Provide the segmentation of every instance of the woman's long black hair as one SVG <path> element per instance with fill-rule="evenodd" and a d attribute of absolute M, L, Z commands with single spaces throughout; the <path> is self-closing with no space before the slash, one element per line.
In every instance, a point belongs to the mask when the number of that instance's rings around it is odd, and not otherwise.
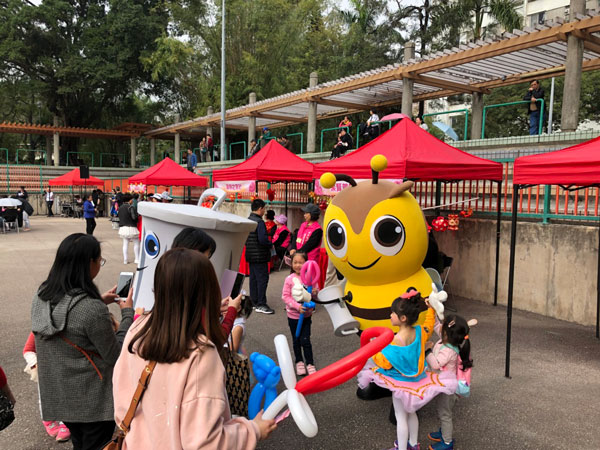
<path fill-rule="evenodd" d="M 47 278 L 41 285 L 38 292 L 40 299 L 54 303 L 58 303 L 65 295 L 70 294 L 84 293 L 93 298 L 102 299 L 97 287 L 93 282 L 90 271 L 90 263 L 101 256 L 100 244 L 94 236 L 81 233 L 75 233 L 66 237 L 61 243 L 57 251 L 55 259 Z"/>

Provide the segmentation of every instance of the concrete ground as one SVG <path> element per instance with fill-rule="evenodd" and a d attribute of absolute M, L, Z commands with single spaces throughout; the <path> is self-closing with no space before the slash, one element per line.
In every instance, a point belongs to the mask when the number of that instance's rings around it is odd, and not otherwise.
<path fill-rule="evenodd" d="M 504 378 L 506 310 L 473 300 L 453 299 L 454 304 L 462 316 L 479 319 L 479 325 L 470 332 L 475 363 L 471 398 L 458 400 L 454 413 L 456 448 L 461 450 L 481 448 L 506 449 L 600 449 L 598 402 L 600 398 L 600 341 L 594 338 L 594 329 L 515 310 L 513 320 L 512 379 Z M 30 329 L 30 301 L 34 292 L 47 275 L 58 244 L 67 234 L 85 231 L 85 221 L 76 219 L 36 217 L 32 218 L 32 232 L 0 235 L 0 364 L 7 373 L 10 385 L 17 398 L 16 421 L 0 434 L 0 449 L 69 449 L 70 443 L 57 443 L 45 434 L 39 415 L 36 387 L 23 372 L 22 349 Z M 262 449 L 380 449 L 390 447 L 395 439 L 395 427 L 388 422 L 390 398 L 365 403 L 355 396 L 355 382 L 349 382 L 339 387 L 307 398 L 319 425 L 319 434 L 313 439 L 304 438 L 291 419 L 286 419 L 268 440 L 258 446 Z M 268 292 L 269 304 L 277 311 L 272 317 L 254 313 L 250 318 L 245 346 L 250 351 L 259 351 L 275 358 L 273 340 L 276 334 L 283 333 L 290 339 L 283 304 L 279 298 L 286 271 L 272 274 Z M 338 338 L 333 335 L 327 314 L 321 309 L 314 315 L 312 338 L 317 367 L 321 368 L 347 355 L 359 346 L 356 337 Z M 115 284 L 122 269 L 121 241 L 106 218 L 99 219 L 95 235 L 101 240 L 106 263 L 96 280 L 101 290 L 106 290 Z M 420 440 L 423 449 L 428 446 L 427 433 L 438 428 L 434 405 L 430 404 L 420 411 Z"/>

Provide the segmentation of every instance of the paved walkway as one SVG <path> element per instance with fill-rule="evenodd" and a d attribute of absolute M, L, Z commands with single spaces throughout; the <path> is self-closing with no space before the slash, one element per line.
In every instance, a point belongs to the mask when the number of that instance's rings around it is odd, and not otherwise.
<path fill-rule="evenodd" d="M 455 305 L 463 316 L 479 318 L 479 324 L 471 333 L 475 362 L 472 398 L 459 401 L 455 409 L 455 435 L 458 449 L 599 449 L 600 443 L 598 403 L 600 398 L 600 341 L 594 338 L 594 329 L 515 310 L 513 326 L 512 380 L 504 378 L 504 346 L 506 322 L 505 309 L 466 299 L 455 299 Z M 30 302 L 34 292 L 47 275 L 59 242 L 69 233 L 85 231 L 85 222 L 79 219 L 32 217 L 32 231 L 28 233 L 0 235 L 0 363 L 8 374 L 10 384 L 18 400 L 15 423 L 0 433 L 0 449 L 69 449 L 71 443 L 57 444 L 45 434 L 39 416 L 36 387 L 22 371 L 25 363 L 21 355 L 30 327 Z M 260 445 L 260 449 L 388 449 L 395 438 L 395 427 L 388 423 L 389 398 L 366 403 L 355 396 L 355 383 L 349 382 L 340 387 L 308 398 L 319 425 L 319 434 L 313 439 L 304 438 L 290 418 L 283 422 L 270 439 Z M 274 316 L 254 314 L 250 317 L 245 345 L 251 351 L 259 351 L 274 357 L 273 336 L 282 332 L 290 339 L 280 294 L 286 271 L 272 275 L 268 292 L 269 304 L 277 311 Z M 358 339 L 354 337 L 340 338 L 333 336 L 327 313 L 321 308 L 314 316 L 312 340 L 317 367 L 321 368 L 358 348 Z M 121 253 L 121 241 L 106 219 L 99 219 L 95 235 L 102 241 L 103 255 L 107 260 L 96 281 L 102 291 L 114 285 L 123 267 Z M 427 432 L 438 428 L 433 404 L 420 411 L 420 441 L 427 446 Z"/>

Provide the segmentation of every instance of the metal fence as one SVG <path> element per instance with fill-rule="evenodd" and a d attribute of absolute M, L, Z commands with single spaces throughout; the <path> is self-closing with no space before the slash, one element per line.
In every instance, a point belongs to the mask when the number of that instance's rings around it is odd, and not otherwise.
<path fill-rule="evenodd" d="M 519 190 L 518 209 L 519 217 L 547 223 L 552 220 L 586 221 L 599 219 L 600 188 L 590 187 L 575 191 L 567 191 L 557 186 L 540 185 Z M 498 183 L 490 181 L 465 180 L 456 182 L 442 183 L 440 187 L 440 203 L 443 211 L 458 212 L 472 208 L 475 216 L 484 217 L 496 214 Z M 32 194 L 41 193 L 47 188 L 49 179 L 44 166 L 30 165 L 0 165 L 0 195 L 15 194 L 22 185 Z M 267 200 L 267 190 L 272 189 L 275 193 L 274 201 L 267 203 L 275 205 L 285 203 L 285 183 L 271 183 L 257 182 L 258 192 L 246 192 L 235 195 L 227 201 L 245 202 L 254 196 Z M 512 211 L 512 197 L 513 193 L 512 178 L 514 158 L 499 159 L 503 167 L 503 180 L 501 200 L 501 213 L 508 217 Z M 436 181 L 431 181 L 416 182 L 412 192 L 422 208 L 431 208 L 436 206 Z M 289 182 L 287 197 L 289 204 L 304 204 L 310 202 L 312 186 L 302 182 Z M 180 187 L 148 186 L 147 193 L 169 191 L 173 197 L 189 197 L 187 188 Z M 127 178 L 105 179 L 103 191 L 108 192 L 118 186 L 124 193 L 129 187 Z M 57 186 L 52 189 L 57 193 L 68 193 L 73 192 L 72 186 Z M 204 188 L 191 188 L 192 198 L 199 197 Z M 212 186 L 212 176 L 209 182 Z"/>

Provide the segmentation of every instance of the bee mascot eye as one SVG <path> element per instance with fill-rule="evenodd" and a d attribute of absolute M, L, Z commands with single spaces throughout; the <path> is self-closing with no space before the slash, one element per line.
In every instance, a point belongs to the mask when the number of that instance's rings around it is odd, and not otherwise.
<path fill-rule="evenodd" d="M 386 256 L 392 256 L 398 253 L 403 247 L 405 240 L 405 232 L 403 224 L 394 216 L 387 215 L 379 218 L 372 224 L 370 235 L 372 245 L 378 252 Z"/>
<path fill-rule="evenodd" d="M 344 225 L 340 221 L 336 220 L 332 220 L 327 227 L 327 232 L 326 234 L 328 243 L 331 251 L 336 257 L 341 258 L 345 256 L 347 249 L 347 244 L 346 231 Z"/>

